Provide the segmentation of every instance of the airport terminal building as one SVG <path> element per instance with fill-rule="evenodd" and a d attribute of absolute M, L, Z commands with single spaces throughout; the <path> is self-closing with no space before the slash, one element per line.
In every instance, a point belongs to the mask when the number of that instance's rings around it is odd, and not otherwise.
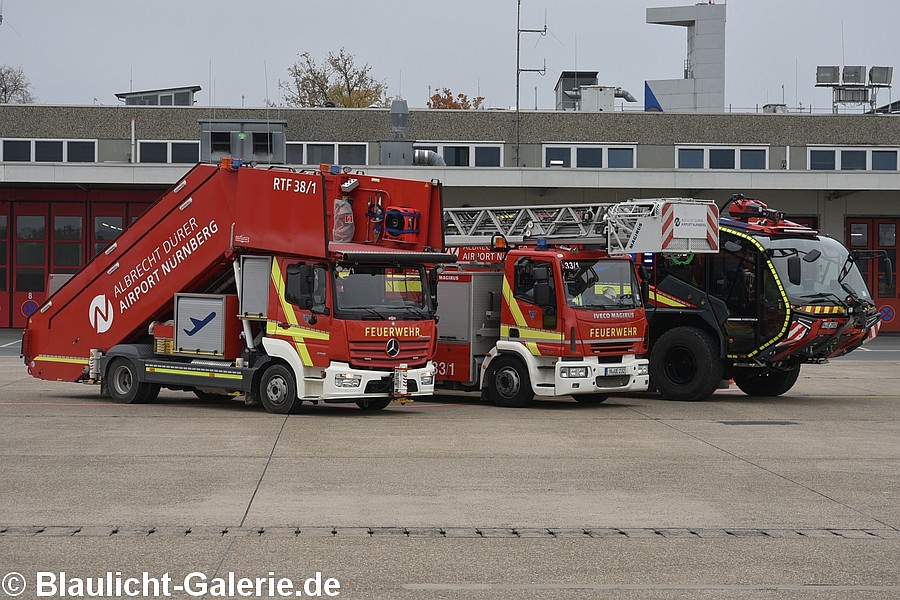
<path fill-rule="evenodd" d="M 702 3 L 695 6 L 647 9 L 647 22 L 687 28 L 688 51 L 683 78 L 645 82 L 644 111 L 616 109 L 615 99 L 635 100 L 626 90 L 599 84 L 597 71 L 564 71 L 556 84 L 556 110 L 408 110 L 408 122 L 400 124 L 403 110 L 380 108 L 254 108 L 202 107 L 194 100 L 200 86 L 122 93 L 116 106 L 0 105 L 0 327 L 21 327 L 47 297 L 50 275 L 73 273 L 100 251 L 197 162 L 216 162 L 225 155 L 279 168 L 310 169 L 326 162 L 381 175 L 443 182 L 445 206 L 487 206 L 615 202 L 631 198 L 690 197 L 715 199 L 720 206 L 735 193 L 756 197 L 800 222 L 844 241 L 851 249 L 886 251 L 893 265 L 893 278 L 875 261 L 862 265 L 885 322 L 881 331 L 899 331 L 897 280 L 900 199 L 900 116 L 890 102 L 886 109 L 850 114 L 813 114 L 788 111 L 784 105 L 767 105 L 754 113 L 724 110 L 725 5 Z M 890 84 L 891 68 L 873 68 L 869 75 L 871 85 Z M 835 99 L 845 92 L 856 98 L 866 85 L 845 86 L 834 78 Z M 823 70 L 825 84 L 838 75 L 835 67 Z M 416 150 L 430 150 L 425 161 L 416 161 Z"/>

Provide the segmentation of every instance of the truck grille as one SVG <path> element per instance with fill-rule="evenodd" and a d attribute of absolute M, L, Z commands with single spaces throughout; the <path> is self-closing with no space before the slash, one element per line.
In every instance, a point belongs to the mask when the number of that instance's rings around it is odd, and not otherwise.
<path fill-rule="evenodd" d="M 611 357 L 629 354 L 633 354 L 633 343 L 615 343 L 611 344 L 607 343 L 596 343 L 590 344 L 591 352 L 595 355 L 606 356 L 607 355 Z"/>
<path fill-rule="evenodd" d="M 386 348 L 387 340 L 380 339 L 376 341 L 351 341 L 349 345 L 350 351 L 350 362 L 351 366 L 362 368 L 386 368 L 391 369 L 399 364 L 404 363 L 411 367 L 418 367 L 423 366 L 427 363 L 430 340 L 401 340 L 400 349 L 398 356 L 391 357 L 386 354 Z"/>
<path fill-rule="evenodd" d="M 614 388 L 627 386 L 630 381 L 630 376 L 625 375 L 623 376 L 601 376 L 596 378 L 596 386 L 600 388 Z"/>

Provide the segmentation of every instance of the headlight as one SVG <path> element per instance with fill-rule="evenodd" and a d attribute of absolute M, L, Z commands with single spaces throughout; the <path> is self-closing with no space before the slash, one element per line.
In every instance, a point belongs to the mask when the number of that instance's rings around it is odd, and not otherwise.
<path fill-rule="evenodd" d="M 421 382 L 423 386 L 432 386 L 434 383 L 434 371 L 424 371 L 421 376 Z"/>
<path fill-rule="evenodd" d="M 637 375 L 648 375 L 649 373 L 649 364 L 639 364 L 637 368 Z"/>
<path fill-rule="evenodd" d="M 560 372 L 561 378 L 586 378 L 589 376 L 588 371 L 588 367 L 584 366 L 579 367 L 561 367 Z"/>
<path fill-rule="evenodd" d="M 335 378 L 335 387 L 340 388 L 358 388 L 361 383 L 361 376 L 350 373 L 338 373 Z"/>

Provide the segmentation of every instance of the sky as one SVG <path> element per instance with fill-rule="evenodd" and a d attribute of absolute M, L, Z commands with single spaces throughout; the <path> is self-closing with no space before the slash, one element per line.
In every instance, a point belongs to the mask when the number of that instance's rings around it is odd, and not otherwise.
<path fill-rule="evenodd" d="M 406 98 L 411 108 L 424 107 L 430 94 L 445 87 L 470 97 L 483 96 L 485 107 L 508 108 L 516 105 L 517 9 L 522 29 L 547 29 L 547 34 L 519 33 L 520 108 L 552 109 L 555 105 L 554 89 L 561 70 L 598 70 L 600 84 L 623 87 L 639 100 L 626 108 L 642 108 L 644 80 L 681 78 L 687 51 L 686 28 L 646 24 L 647 7 L 687 5 L 692 2 L 645 0 L 354 0 L 313 2 L 301 0 L 0 0 L 0 64 L 23 69 L 40 104 L 119 104 L 115 93 L 198 85 L 197 105 L 264 107 L 266 100 L 282 104 L 280 82 L 288 79 L 288 69 L 307 50 L 319 62 L 344 47 L 360 65 L 369 64 L 372 76 L 387 85 L 389 96 Z M 830 111 L 831 91 L 815 87 L 816 65 L 900 66 L 900 3 L 895 0 L 715 0 L 727 5 L 725 106 L 742 112 L 770 102 Z M 900 97 L 882 89 L 878 105 Z M 528 70 L 547 65 L 545 76 Z"/>

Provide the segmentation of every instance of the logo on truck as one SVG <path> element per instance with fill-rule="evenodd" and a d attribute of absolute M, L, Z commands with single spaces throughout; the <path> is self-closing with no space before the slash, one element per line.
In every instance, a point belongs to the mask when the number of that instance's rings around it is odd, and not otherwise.
<path fill-rule="evenodd" d="M 89 319 L 91 326 L 99 334 L 106 332 L 112 325 L 114 314 L 112 301 L 106 298 L 105 294 L 100 294 L 94 297 L 89 307 Z"/>
<path fill-rule="evenodd" d="M 395 338 L 392 338 L 387 342 L 385 351 L 388 356 L 392 358 L 397 356 L 400 352 L 400 345 L 399 340 Z"/>

